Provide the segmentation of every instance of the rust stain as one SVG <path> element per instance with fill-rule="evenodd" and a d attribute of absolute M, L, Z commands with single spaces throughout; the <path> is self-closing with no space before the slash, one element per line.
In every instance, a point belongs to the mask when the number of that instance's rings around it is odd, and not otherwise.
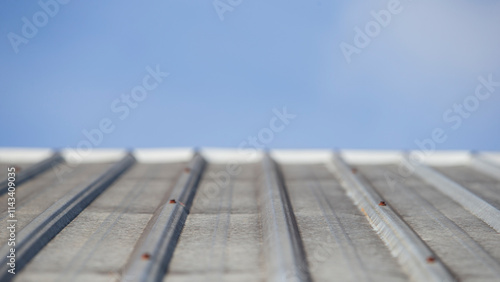
<path fill-rule="evenodd" d="M 148 260 L 152 257 L 151 256 L 149 253 L 146 253 L 142 254 L 141 258 L 144 260 Z"/>
<path fill-rule="evenodd" d="M 436 260 L 434 257 L 430 256 L 426 258 L 427 263 L 434 263 Z"/>
<path fill-rule="evenodd" d="M 386 206 L 386 202 L 384 201 L 380 201 L 378 205 L 381 206 Z"/>
<path fill-rule="evenodd" d="M 368 218 L 368 215 L 364 209 L 365 208 L 360 208 L 361 212 Z"/>
<path fill-rule="evenodd" d="M 188 167 L 187 167 L 183 170 L 187 173 L 188 173 L 192 170 Z"/>
<path fill-rule="evenodd" d="M 173 199 L 169 201 L 170 204 L 174 204 L 177 202 L 175 201 L 177 200 Z"/>
<path fill-rule="evenodd" d="M 351 170 L 353 173 L 357 173 L 359 171 L 355 168 L 351 168 Z"/>

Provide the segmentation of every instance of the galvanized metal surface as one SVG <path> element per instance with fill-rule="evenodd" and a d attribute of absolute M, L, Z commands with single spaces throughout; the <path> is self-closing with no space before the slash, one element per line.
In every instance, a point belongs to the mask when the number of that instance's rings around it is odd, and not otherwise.
<path fill-rule="evenodd" d="M 2 163 L 0 166 L 1 171 L 7 171 L 8 166 L 13 168 L 11 171 L 17 171 L 16 183 L 19 185 L 28 180 L 40 174 L 49 169 L 56 164 L 64 161 L 63 157 L 58 153 L 54 153 L 52 156 L 35 164 L 27 163 L 20 163 L 17 165 L 13 165 Z M 1 183 L 0 181 L 0 195 L 4 195 L 7 191 L 8 186 L 7 176 Z"/>
<path fill-rule="evenodd" d="M 14 165 L 31 175 L 16 184 L 16 275 L 8 274 L 9 233 L 7 229 L 7 194 L 0 195 L 1 281 L 236 281 L 500 281 L 500 174 L 500 158 L 494 153 L 470 154 L 466 152 L 446 153 L 436 152 L 423 161 L 398 152 L 273 151 L 269 154 L 260 152 L 251 156 L 229 150 L 204 150 L 195 155 L 191 150 L 138 150 L 129 155 L 125 152 L 95 152 L 88 159 L 76 161 L 66 151 L 52 156 L 45 154 L 45 160 L 27 157 L 10 159 L 15 153 L 0 154 L 1 179 L 7 179 L 7 167 Z"/>

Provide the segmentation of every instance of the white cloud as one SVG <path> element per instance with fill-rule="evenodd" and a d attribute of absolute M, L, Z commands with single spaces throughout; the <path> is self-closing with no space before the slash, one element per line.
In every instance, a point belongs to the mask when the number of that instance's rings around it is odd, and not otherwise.
<path fill-rule="evenodd" d="M 483 73 L 498 70 L 500 63 L 500 2 L 487 0 L 470 1 L 462 0 L 443 0 L 439 1 L 431 0 L 400 0 L 403 11 L 397 15 L 393 15 L 390 24 L 381 30 L 380 34 L 364 49 L 360 55 L 353 55 L 353 63 L 363 64 L 373 62 L 368 54 L 376 50 L 376 54 L 400 54 L 415 62 L 422 67 L 437 72 L 453 71 L 467 73 Z M 364 28 L 368 22 L 373 20 L 370 11 L 379 11 L 388 7 L 388 3 L 396 0 L 382 0 L 378 1 L 362 2 L 355 1 L 344 5 L 343 18 L 339 18 L 340 40 L 353 44 L 354 27 Z"/>
<path fill-rule="evenodd" d="M 448 0 L 438 1 L 422 0 L 410 2 L 404 1 L 407 6 L 403 12 L 394 24 L 395 39 L 399 39 L 400 45 L 408 53 L 413 55 L 427 65 L 434 66 L 438 69 L 442 66 L 455 69 L 458 71 L 463 70 L 477 72 L 493 71 L 500 66 L 500 3 L 496 1 L 454 1 Z"/>

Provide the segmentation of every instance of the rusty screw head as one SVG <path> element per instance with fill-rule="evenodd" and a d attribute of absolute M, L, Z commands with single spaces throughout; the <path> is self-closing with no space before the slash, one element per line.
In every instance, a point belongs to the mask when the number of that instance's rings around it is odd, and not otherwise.
<path fill-rule="evenodd" d="M 169 201 L 170 204 L 174 204 L 177 202 L 175 201 L 177 200 L 173 199 Z"/>
<path fill-rule="evenodd" d="M 142 254 L 141 258 L 144 260 L 149 260 L 151 256 L 149 253 L 145 253 L 143 254 Z"/>
<path fill-rule="evenodd" d="M 381 206 L 386 206 L 386 202 L 384 201 L 380 201 L 378 205 Z"/>
<path fill-rule="evenodd" d="M 434 263 L 436 260 L 434 257 L 430 256 L 426 258 L 427 263 Z"/>

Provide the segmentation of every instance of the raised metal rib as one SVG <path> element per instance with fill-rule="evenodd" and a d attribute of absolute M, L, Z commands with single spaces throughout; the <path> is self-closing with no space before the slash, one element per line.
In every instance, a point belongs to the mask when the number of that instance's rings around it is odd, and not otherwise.
<path fill-rule="evenodd" d="M 122 277 L 126 281 L 161 281 L 165 274 L 174 251 L 179 237 L 190 209 L 200 178 L 207 162 L 197 153 L 177 182 L 172 192 L 171 196 L 155 214 L 154 219 L 146 229 L 143 237 L 139 240 L 139 244 L 131 257 L 129 264 Z"/>
<path fill-rule="evenodd" d="M 18 271 L 24 266 L 53 238 L 77 216 L 100 194 L 124 172 L 135 163 L 135 159 L 130 153 L 120 161 L 88 185 L 83 187 L 76 187 L 42 213 L 20 231 L 16 240 L 16 271 Z M 0 268 L 1 272 L 0 281 L 9 280 L 13 278 L 11 274 L 7 272 L 8 267 L 6 257 L 2 257 L 0 263 Z M 5 244 L 0 250 L 0 254 L 6 254 L 11 247 Z"/>
<path fill-rule="evenodd" d="M 21 171 L 17 173 L 15 183 L 17 187 L 22 183 L 42 173 L 56 164 L 64 161 L 64 159 L 60 153 L 56 152 L 52 156 Z M 0 183 L 0 196 L 8 192 L 8 180 L 6 179 Z"/>
<path fill-rule="evenodd" d="M 61 274 L 56 281 L 62 282 L 78 280 L 79 276 L 91 260 L 97 258 L 98 249 L 109 250 L 109 246 L 105 245 L 105 240 L 112 236 L 113 230 L 116 226 L 133 208 L 134 203 L 139 200 L 146 190 L 152 187 L 151 183 L 155 176 L 162 172 L 159 171 L 160 166 L 158 165 L 145 171 L 141 178 L 135 181 L 131 180 L 130 182 L 135 184 L 128 189 L 126 184 L 120 180 L 111 187 L 109 192 L 113 193 L 117 199 L 121 196 L 117 194 L 125 194 L 121 202 L 105 219 L 99 226 L 80 247 L 78 251 L 64 269 L 61 270 Z M 95 212 L 91 204 L 85 212 Z M 112 189 L 114 185 L 123 187 L 118 191 Z M 141 164 L 135 166 L 141 170 Z M 125 241 L 125 236 L 119 238 Z M 134 168 L 130 169 L 132 173 Z M 128 224 L 132 223 L 129 220 Z"/>
<path fill-rule="evenodd" d="M 408 156 L 404 155 L 404 162 L 408 169 L 412 170 L 421 178 L 426 182 L 434 186 L 438 190 L 452 199 L 480 219 L 489 225 L 498 232 L 500 232 L 500 211 L 493 206 L 464 187 L 441 174 L 435 170 L 422 164 L 412 165 Z"/>
<path fill-rule="evenodd" d="M 477 154 L 472 154 L 471 156 L 470 165 L 475 169 L 478 171 L 494 178 L 497 180 L 500 180 L 500 167 L 494 164 L 490 161 L 486 159 L 482 156 Z"/>
<path fill-rule="evenodd" d="M 452 281 L 454 278 L 445 266 L 422 240 L 392 209 L 371 186 L 365 184 L 349 167 L 338 155 L 334 155 L 332 163 L 326 164 L 334 174 L 338 176 L 348 195 L 365 215 L 372 226 L 376 231 L 403 268 L 412 280 L 419 281 Z"/>
<path fill-rule="evenodd" d="M 267 155 L 263 158 L 261 184 L 259 195 L 263 233 L 266 257 L 269 257 L 268 274 L 269 281 L 311 281 L 302 243 L 292 207 L 286 189 L 284 185 L 282 176 L 275 162 Z"/>
<path fill-rule="evenodd" d="M 477 269 L 479 265 L 483 265 L 488 271 L 483 270 L 482 277 L 486 277 L 489 279 L 496 279 L 500 278 L 500 262 L 496 261 L 483 247 L 453 221 L 447 217 L 433 205 L 413 189 L 404 184 L 398 186 L 402 196 L 408 199 L 408 202 L 412 202 L 407 207 L 411 210 L 422 215 L 426 215 L 429 221 L 433 221 L 436 225 L 440 227 L 440 232 L 436 234 L 444 240 L 448 241 L 451 239 L 457 243 L 455 249 L 461 249 L 467 252 L 469 258 L 467 265 L 471 268 L 474 262 L 478 265 L 473 268 Z M 441 242 L 438 237 L 433 241 Z"/>

